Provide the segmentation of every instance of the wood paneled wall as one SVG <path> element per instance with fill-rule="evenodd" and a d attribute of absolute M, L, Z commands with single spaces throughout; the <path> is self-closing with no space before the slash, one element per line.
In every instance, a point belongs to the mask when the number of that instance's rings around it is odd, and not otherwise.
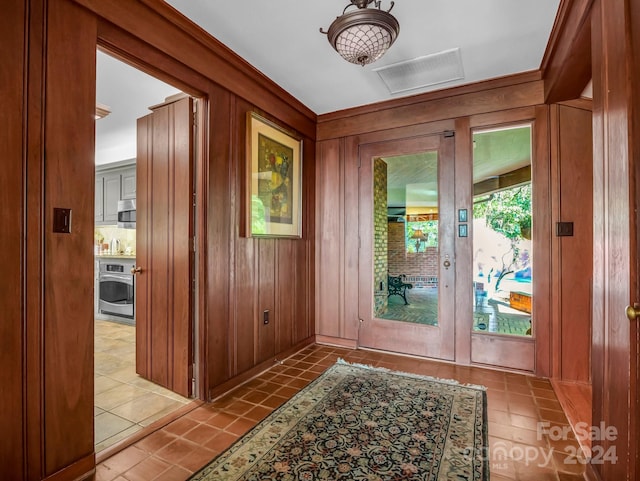
<path fill-rule="evenodd" d="M 511 85 L 504 79 L 448 90 L 447 98 L 442 91 L 321 116 L 318 129 L 317 272 L 318 297 L 317 314 L 317 334 L 320 341 L 349 345 L 357 345 L 358 327 L 357 292 L 353 290 L 357 283 L 358 221 L 357 185 L 352 184 L 358 175 L 358 149 L 369 143 L 410 137 L 456 129 L 456 173 L 470 179 L 470 129 L 524 121 L 535 121 L 534 152 L 536 156 L 536 226 L 535 255 L 537 261 L 536 314 L 536 370 L 538 374 L 585 382 L 589 381 L 590 291 L 591 268 L 580 264 L 592 256 L 590 199 L 591 195 L 590 164 L 591 160 L 590 137 L 590 112 L 565 106 L 546 107 L 543 103 L 542 83 L 525 75 L 513 76 Z M 559 220 L 573 221 L 576 230 L 573 238 L 555 239 L 555 222 Z M 457 336 L 457 362 L 468 363 L 469 335 Z M 456 199 L 457 205 L 468 205 L 470 199 Z M 551 307 L 551 301 L 556 301 L 557 313 Z M 552 175 L 551 162 L 556 169 Z"/>
<path fill-rule="evenodd" d="M 24 250 L 23 239 L 26 227 L 22 218 L 26 205 L 24 181 L 26 164 L 23 129 L 25 116 L 24 108 L 26 100 L 23 75 L 27 60 L 25 40 L 26 26 L 26 4 L 21 0 L 12 0 L 4 5 L 3 14 L 0 18 L 0 43 L 3 47 L 3 60 L 0 69 L 0 92 L 5 101 L 1 117 L 0 143 L 3 147 L 3 159 L 0 171 L 0 218 L 5 226 L 1 229 L 0 239 L 4 247 L 0 252 L 0 264 L 4 273 L 0 278 L 0 337 L 2 344 L 0 351 L 0 366 L 5 366 L 0 371 L 0 409 L 3 414 L 0 418 L 0 464 L 4 475 L 11 479 L 21 479 L 23 475 L 23 454 L 21 448 L 25 440 L 23 430 L 23 387 L 24 363 L 23 336 L 24 332 L 23 273 Z"/>
<path fill-rule="evenodd" d="M 198 199 L 198 299 L 201 397 L 206 398 L 217 386 L 225 385 L 313 340 L 315 273 L 315 114 L 214 40 L 192 26 L 164 3 L 152 0 L 136 2 L 81 0 L 12 0 L 5 6 L 2 17 L 3 66 L 0 75 L 6 108 L 1 119 L 6 159 L 0 172 L 1 219 L 13 228 L 1 230 L 5 247 L 0 254 L 4 273 L 0 298 L 3 311 L 0 331 L 3 339 L 0 404 L 8 415 L 2 416 L 3 441 L 0 450 L 2 473 L 8 479 L 78 479 L 90 475 L 94 466 L 93 427 L 93 224 L 95 73 L 96 45 L 205 101 L 199 122 L 207 136 L 198 142 L 204 160 L 197 165 Z M 245 114 L 251 109 L 303 137 L 303 240 L 243 238 L 240 226 L 244 224 Z M 72 208 L 72 234 L 52 233 L 53 207 Z M 270 309 L 270 324 L 262 324 L 262 311 Z"/>
<path fill-rule="evenodd" d="M 468 86 L 411 97 L 320 116 L 318 120 L 317 181 L 317 287 L 317 334 L 320 341 L 349 345 L 357 345 L 359 321 L 357 303 L 359 234 L 358 229 L 358 151 L 365 145 L 385 141 L 404 139 L 452 130 L 461 129 L 460 140 L 456 139 L 456 149 L 460 150 L 459 162 L 469 161 L 471 149 L 470 118 L 474 119 L 474 127 L 536 119 L 537 115 L 533 106 L 543 104 L 543 85 L 534 72 Z M 541 137 L 546 147 L 547 131 L 543 125 Z M 465 344 L 468 358 L 469 335 L 460 341 Z M 546 162 L 549 153 L 542 151 L 542 157 Z M 470 165 L 465 168 L 470 181 Z M 469 202 L 461 198 L 457 202 Z M 548 296 L 543 303 L 548 304 Z"/>
<path fill-rule="evenodd" d="M 552 321 L 554 361 L 553 377 L 567 381 L 590 382 L 591 302 L 593 239 L 593 209 L 592 205 L 593 179 L 593 158 L 592 143 L 584 139 L 592 139 L 592 115 L 590 110 L 555 104 L 551 109 L 551 126 L 552 149 L 553 217 L 555 222 L 573 222 L 573 237 L 557 237 L 554 229 L 553 236 L 554 268 L 552 273 L 553 293 Z"/>

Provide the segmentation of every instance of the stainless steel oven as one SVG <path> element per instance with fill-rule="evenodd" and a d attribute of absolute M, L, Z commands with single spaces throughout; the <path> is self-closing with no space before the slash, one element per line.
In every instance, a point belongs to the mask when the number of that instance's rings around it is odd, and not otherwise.
<path fill-rule="evenodd" d="M 111 259 L 100 259 L 99 264 L 98 285 L 99 295 L 98 308 L 99 314 L 108 316 L 108 318 L 133 324 L 135 316 L 135 285 L 134 276 L 131 271 L 135 264 L 134 260 Z"/>

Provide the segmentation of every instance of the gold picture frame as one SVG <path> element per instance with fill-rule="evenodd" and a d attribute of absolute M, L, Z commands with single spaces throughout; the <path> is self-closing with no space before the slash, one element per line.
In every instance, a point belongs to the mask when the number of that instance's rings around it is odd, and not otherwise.
<path fill-rule="evenodd" d="M 302 139 L 293 135 L 270 121 L 253 112 L 247 112 L 247 159 L 246 180 L 247 184 L 246 207 L 246 231 L 248 237 L 279 237 L 302 238 L 302 222 L 301 218 L 302 204 Z"/>

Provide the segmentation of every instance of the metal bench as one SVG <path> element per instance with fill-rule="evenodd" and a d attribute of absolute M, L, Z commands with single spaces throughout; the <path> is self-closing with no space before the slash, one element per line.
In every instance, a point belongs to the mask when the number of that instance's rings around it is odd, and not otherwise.
<path fill-rule="evenodd" d="M 388 275 L 388 298 L 392 295 L 397 295 L 403 298 L 405 305 L 409 304 L 406 297 L 406 289 L 412 289 L 413 285 L 409 283 L 405 283 L 403 280 L 406 276 L 402 274 L 398 276 Z"/>

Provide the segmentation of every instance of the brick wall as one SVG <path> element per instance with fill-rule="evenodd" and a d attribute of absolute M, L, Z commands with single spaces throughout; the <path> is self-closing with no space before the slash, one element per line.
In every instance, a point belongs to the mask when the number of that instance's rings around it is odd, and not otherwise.
<path fill-rule="evenodd" d="M 424 287 L 437 285 L 438 263 L 438 249 L 435 247 L 428 247 L 424 253 L 421 245 L 421 252 L 415 253 L 407 253 L 405 243 L 405 226 L 404 222 L 391 222 L 386 225 L 388 225 L 388 266 L 389 274 L 394 275 L 404 274 L 409 278 L 405 281 L 411 283 L 416 287 Z"/>
<path fill-rule="evenodd" d="M 387 273 L 388 269 L 387 250 L 388 235 L 387 228 L 388 224 L 387 219 L 387 165 L 385 161 L 377 158 L 374 162 L 374 282 L 375 316 L 383 314 L 386 310 L 388 305 L 387 290 Z"/>

